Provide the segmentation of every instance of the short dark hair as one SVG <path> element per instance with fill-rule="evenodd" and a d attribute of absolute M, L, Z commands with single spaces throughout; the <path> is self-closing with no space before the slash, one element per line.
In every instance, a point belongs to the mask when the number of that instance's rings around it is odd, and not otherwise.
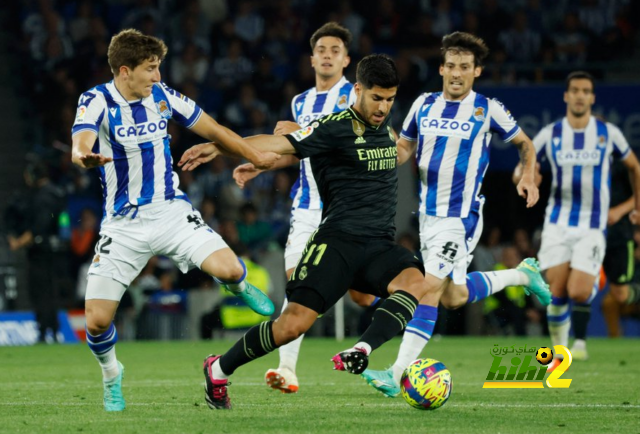
<path fill-rule="evenodd" d="M 595 79 L 593 75 L 585 71 L 575 71 L 570 73 L 567 77 L 565 81 L 566 86 L 565 91 L 568 91 L 570 86 L 570 82 L 575 79 L 586 79 L 591 81 L 592 87 L 592 91 L 595 92 Z"/>
<path fill-rule="evenodd" d="M 376 86 L 387 89 L 399 86 L 400 81 L 395 63 L 392 58 L 385 54 L 372 54 L 363 58 L 357 65 L 356 78 L 358 82 L 368 90 Z"/>
<path fill-rule="evenodd" d="M 158 59 L 158 61 L 164 60 L 168 50 L 166 45 L 161 39 L 143 34 L 139 31 L 134 29 L 126 29 L 113 36 L 108 48 L 108 61 L 114 75 L 119 75 L 120 66 L 126 66 L 133 69 L 147 60 Z"/>
<path fill-rule="evenodd" d="M 483 39 L 469 33 L 463 32 L 454 32 L 443 37 L 441 51 L 441 64 L 444 65 L 446 58 L 446 53 L 451 52 L 456 54 L 465 53 L 472 53 L 474 57 L 474 66 L 483 66 L 483 62 L 489 53 L 489 49 Z"/>
<path fill-rule="evenodd" d="M 329 36 L 330 37 L 335 37 L 341 39 L 343 42 L 347 52 L 352 40 L 352 34 L 348 29 L 341 25 L 336 22 L 328 22 L 322 26 L 314 32 L 310 39 L 310 44 L 312 53 L 317 43 L 320 38 Z"/>

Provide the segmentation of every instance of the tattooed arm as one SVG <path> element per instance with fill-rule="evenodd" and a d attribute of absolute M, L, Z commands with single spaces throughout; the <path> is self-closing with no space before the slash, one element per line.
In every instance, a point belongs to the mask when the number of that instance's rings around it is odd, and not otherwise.
<path fill-rule="evenodd" d="M 533 144 L 527 135 L 521 130 L 511 142 L 518 150 L 520 154 L 520 162 L 514 173 L 514 180 L 517 184 L 517 190 L 519 195 L 527 200 L 527 208 L 533 207 L 537 202 L 539 198 L 538 186 L 540 182 L 536 182 L 536 175 L 538 171 L 538 166 L 536 160 L 536 152 Z"/>

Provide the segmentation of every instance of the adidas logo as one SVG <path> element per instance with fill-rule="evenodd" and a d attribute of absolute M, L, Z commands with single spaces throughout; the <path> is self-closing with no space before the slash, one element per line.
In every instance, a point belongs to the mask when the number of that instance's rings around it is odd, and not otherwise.
<path fill-rule="evenodd" d="M 362 137 L 358 137 L 355 141 L 354 143 L 357 144 L 365 144 L 366 142 L 366 140 Z"/>

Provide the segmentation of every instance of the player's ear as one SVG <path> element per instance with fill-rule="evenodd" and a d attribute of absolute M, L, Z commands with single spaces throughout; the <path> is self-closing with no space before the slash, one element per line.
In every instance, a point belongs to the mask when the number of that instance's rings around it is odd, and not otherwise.
<path fill-rule="evenodd" d="M 361 86 L 357 81 L 354 85 L 354 90 L 357 98 L 358 97 L 359 97 L 362 91 L 362 87 Z"/>
<path fill-rule="evenodd" d="M 439 75 L 443 76 L 444 74 L 443 75 L 444 70 L 444 66 L 442 63 L 439 67 Z"/>
<path fill-rule="evenodd" d="M 351 60 L 349 55 L 346 55 L 343 61 L 343 68 L 345 68 L 350 64 L 350 60 Z"/>
<path fill-rule="evenodd" d="M 314 55 L 310 56 L 310 63 L 312 68 L 314 68 L 314 56 L 312 56 Z"/>
<path fill-rule="evenodd" d="M 480 66 L 476 66 L 474 70 L 474 77 L 477 78 L 481 75 L 483 68 Z"/>
<path fill-rule="evenodd" d="M 127 66 L 123 65 L 119 67 L 119 76 L 126 78 L 128 77 L 130 73 L 130 69 Z"/>

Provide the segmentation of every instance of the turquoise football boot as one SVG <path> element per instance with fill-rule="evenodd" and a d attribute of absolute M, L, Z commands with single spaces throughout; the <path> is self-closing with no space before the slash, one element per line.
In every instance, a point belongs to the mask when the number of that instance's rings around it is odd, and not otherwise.
<path fill-rule="evenodd" d="M 229 289 L 228 286 L 221 282 L 222 287 L 229 292 L 235 295 L 245 302 L 252 310 L 261 315 L 266 316 L 270 316 L 274 313 L 275 309 L 274 305 L 267 295 L 247 281 L 245 281 L 245 290 L 241 292 L 235 292 Z"/>
<path fill-rule="evenodd" d="M 549 285 L 545 282 L 540 272 L 539 263 L 533 258 L 526 258 L 515 268 L 528 276 L 530 282 L 524 288 L 526 294 L 528 295 L 535 294 L 538 299 L 543 306 L 549 305 L 551 301 L 551 293 L 549 289 Z"/>
<path fill-rule="evenodd" d="M 125 408 L 125 401 L 121 391 L 122 384 L 122 380 L 124 376 L 124 366 L 118 361 L 119 372 L 118 376 L 108 381 L 103 381 L 104 391 L 103 399 L 104 403 L 104 407 L 106 411 L 123 411 Z"/>
<path fill-rule="evenodd" d="M 393 378 L 393 373 L 391 369 L 380 371 L 366 369 L 361 375 L 367 382 L 371 386 L 386 396 L 392 398 L 398 396 L 400 393 L 400 387 L 395 382 Z"/>

